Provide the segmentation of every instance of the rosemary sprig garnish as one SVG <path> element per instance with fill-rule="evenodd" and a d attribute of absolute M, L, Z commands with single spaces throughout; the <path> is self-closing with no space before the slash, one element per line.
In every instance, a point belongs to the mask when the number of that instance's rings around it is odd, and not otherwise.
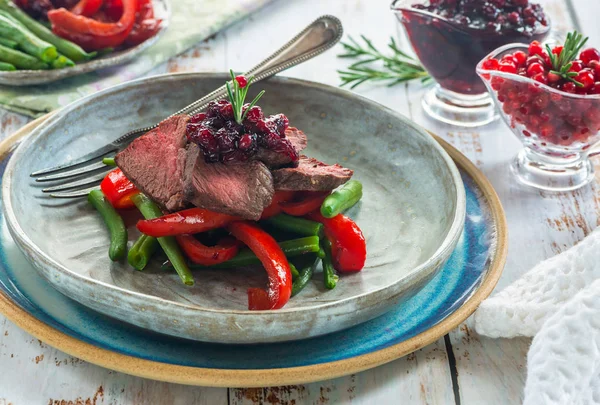
<path fill-rule="evenodd" d="M 265 92 L 263 89 L 253 100 L 249 105 L 247 109 L 243 113 L 244 102 L 249 88 L 254 78 L 254 75 L 246 79 L 244 76 L 235 76 L 232 70 L 230 70 L 231 80 L 232 78 L 233 90 L 227 81 L 226 85 L 228 97 L 232 105 L 235 121 L 241 125 L 249 110 L 255 105 Z"/>
<path fill-rule="evenodd" d="M 343 58 L 356 58 L 361 59 L 348 67 L 347 70 L 338 70 L 342 82 L 341 86 L 352 84 L 351 89 L 367 81 L 389 81 L 388 87 L 411 80 L 420 79 L 422 83 L 430 82 L 431 78 L 424 68 L 415 59 L 399 49 L 393 37 L 391 37 L 388 47 L 393 53 L 389 56 L 382 53 L 365 36 L 360 35 L 366 46 L 361 45 L 351 37 L 349 37 L 349 42 L 341 42 L 346 52 L 337 56 Z M 371 65 L 377 62 L 383 63 L 381 68 L 372 67 Z"/>
<path fill-rule="evenodd" d="M 564 79 L 572 82 L 579 87 L 584 87 L 584 85 L 573 78 L 579 74 L 576 72 L 571 72 L 568 70 L 572 67 L 573 61 L 587 41 L 588 37 L 583 38 L 583 35 L 574 30 L 572 33 L 568 33 L 562 49 L 559 55 L 554 54 L 548 44 L 546 44 L 546 49 L 550 58 L 552 71 L 551 69 L 550 72 L 559 76 Z"/>

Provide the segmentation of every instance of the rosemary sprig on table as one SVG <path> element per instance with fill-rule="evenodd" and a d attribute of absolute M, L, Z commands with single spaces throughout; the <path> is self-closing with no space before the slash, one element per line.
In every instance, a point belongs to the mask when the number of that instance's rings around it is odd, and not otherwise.
<path fill-rule="evenodd" d="M 349 42 L 341 42 L 346 53 L 338 55 L 338 57 L 345 58 L 355 58 L 360 60 L 352 64 L 345 70 L 338 70 L 342 82 L 341 86 L 351 84 L 351 89 L 367 81 L 390 81 L 387 85 L 390 87 L 400 83 L 416 79 L 420 79 L 423 84 L 428 82 L 432 79 L 419 62 L 399 49 L 393 37 L 391 37 L 388 47 L 393 53 L 389 56 L 382 53 L 365 36 L 360 35 L 365 44 L 364 46 L 360 44 L 351 37 L 349 37 Z M 371 65 L 378 62 L 383 65 L 378 68 Z"/>
<path fill-rule="evenodd" d="M 587 41 L 588 37 L 583 38 L 583 35 L 574 30 L 572 33 L 568 33 L 562 49 L 559 55 L 554 54 L 548 44 L 546 44 L 546 49 L 549 55 L 552 69 L 550 72 L 559 76 L 566 80 L 573 82 L 577 87 L 583 87 L 584 85 L 573 78 L 579 74 L 576 72 L 570 72 L 569 70 L 572 66 L 573 61 Z"/>

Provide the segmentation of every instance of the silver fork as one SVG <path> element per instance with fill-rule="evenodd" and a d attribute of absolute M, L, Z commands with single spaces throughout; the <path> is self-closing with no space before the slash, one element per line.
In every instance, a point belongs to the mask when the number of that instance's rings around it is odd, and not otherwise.
<path fill-rule="evenodd" d="M 159 126 L 155 125 L 130 131 L 114 141 L 92 152 L 66 163 L 33 172 L 31 176 L 35 178 L 37 182 L 63 181 L 69 179 L 75 179 L 66 183 L 42 189 L 52 197 L 63 198 L 81 197 L 87 195 L 91 190 L 95 189 L 106 174 L 107 167 L 99 159 L 107 155 L 121 151 L 131 143 L 136 138 Z M 253 83 L 269 78 L 280 72 L 309 60 L 332 47 L 341 39 L 343 32 L 342 24 L 337 17 L 326 15 L 318 18 L 278 50 L 247 72 L 245 76 L 254 76 Z M 205 110 L 209 102 L 224 98 L 227 93 L 225 85 L 169 116 L 165 120 L 179 114 L 188 114 L 192 115 Z M 103 169 L 102 173 L 93 174 Z M 63 191 L 77 189 L 73 191 Z"/>

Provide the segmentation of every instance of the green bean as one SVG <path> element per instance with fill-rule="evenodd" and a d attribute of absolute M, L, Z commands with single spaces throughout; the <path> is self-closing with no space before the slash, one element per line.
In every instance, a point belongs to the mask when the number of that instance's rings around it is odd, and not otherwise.
<path fill-rule="evenodd" d="M 53 62 L 52 60 L 51 67 L 54 69 L 58 69 L 67 67 L 71 67 L 75 66 L 75 63 L 64 55 L 59 55 Z"/>
<path fill-rule="evenodd" d="M 110 241 L 109 256 L 111 260 L 116 261 L 124 257 L 127 249 L 127 231 L 123 219 L 106 199 L 101 190 L 92 190 L 88 195 L 88 202 L 101 214 L 110 233 Z"/>
<path fill-rule="evenodd" d="M 40 61 L 34 57 L 13 49 L 0 45 L 0 61 L 14 65 L 16 68 L 23 69 L 35 70 L 48 69 L 49 65 L 45 63 Z"/>
<path fill-rule="evenodd" d="M 328 238 L 322 238 L 321 243 L 325 252 L 325 258 L 322 259 L 323 263 L 323 268 L 324 282 L 326 289 L 333 289 L 336 287 L 337 281 L 339 278 L 336 274 L 332 262 L 332 256 L 331 243 Z"/>
<path fill-rule="evenodd" d="M 59 52 L 75 62 L 85 61 L 91 59 L 96 53 L 87 53 L 79 46 L 74 43 L 57 36 L 50 29 L 29 16 L 15 5 L 9 0 L 0 0 L 0 10 L 3 10 L 16 20 L 23 25 L 40 39 L 54 45 Z"/>
<path fill-rule="evenodd" d="M 293 263 L 289 262 L 290 269 L 292 277 L 292 280 L 296 280 L 299 277 L 299 273 L 297 269 L 294 265 Z"/>
<path fill-rule="evenodd" d="M 51 62 L 58 57 L 57 50 L 55 46 L 39 38 L 21 24 L 3 14 L 0 14 L 0 36 L 11 39 L 19 44 L 19 48 L 26 53 L 36 57 L 44 62 Z"/>
<path fill-rule="evenodd" d="M 108 166 L 116 166 L 116 163 L 114 158 L 103 158 L 102 163 Z"/>
<path fill-rule="evenodd" d="M 315 236 L 307 237 L 290 240 L 278 243 L 284 253 L 288 259 L 308 253 L 316 253 L 320 248 L 319 243 L 319 239 L 316 235 Z M 258 258 L 251 250 L 246 248 L 241 250 L 234 258 L 226 262 L 211 266 L 196 265 L 192 264 L 189 268 L 196 269 L 204 269 L 208 268 L 219 269 L 229 269 L 262 264 Z M 171 268 L 170 264 L 162 267 L 165 268 Z"/>
<path fill-rule="evenodd" d="M 308 283 L 312 278 L 315 270 L 320 260 L 320 257 L 314 257 L 311 263 L 305 267 L 302 268 L 298 277 L 293 282 L 292 287 L 292 291 L 291 295 L 292 297 L 296 295 L 303 290 Z"/>
<path fill-rule="evenodd" d="M 307 236 L 321 236 L 323 232 L 323 226 L 321 223 L 301 218 L 295 217 L 285 214 L 280 214 L 264 220 L 264 222 L 274 227 L 287 231 Z"/>
<path fill-rule="evenodd" d="M 142 271 L 146 266 L 148 262 L 152 256 L 155 252 L 158 246 L 158 242 L 156 238 L 146 235 L 142 234 L 134 244 L 127 254 L 128 262 L 131 266 L 137 270 Z"/>
<path fill-rule="evenodd" d="M 10 63 L 0 62 L 0 71 L 15 71 L 16 69 L 16 67 Z"/>
<path fill-rule="evenodd" d="M 15 49 L 18 47 L 18 43 L 12 40 L 5 38 L 1 38 L 0 36 L 0 45 L 13 49 Z"/>
<path fill-rule="evenodd" d="M 194 284 L 194 278 L 178 245 L 174 237 L 162 237 L 157 240 L 181 279 L 183 283 L 190 286 Z M 163 214 L 160 208 L 152 201 L 147 197 L 141 193 L 132 195 L 131 199 L 146 219 L 153 219 L 162 216 Z"/>
<path fill-rule="evenodd" d="M 354 206 L 362 197 L 362 184 L 358 181 L 354 180 L 350 180 L 340 188 L 328 196 L 327 196 L 322 205 L 320 210 L 322 215 L 327 218 L 332 218 Z"/>

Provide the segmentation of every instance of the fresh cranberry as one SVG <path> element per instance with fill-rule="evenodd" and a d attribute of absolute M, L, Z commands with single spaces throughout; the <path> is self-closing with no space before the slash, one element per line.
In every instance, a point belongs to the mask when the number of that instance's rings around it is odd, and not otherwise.
<path fill-rule="evenodd" d="M 508 21 L 515 25 L 519 25 L 521 22 L 521 17 L 518 12 L 514 11 L 514 12 L 509 13 L 507 17 Z"/>
<path fill-rule="evenodd" d="M 537 62 L 530 64 L 527 69 L 527 76 L 532 77 L 533 77 L 539 74 L 543 74 L 545 71 L 544 67 L 540 64 L 540 63 Z"/>
<path fill-rule="evenodd" d="M 548 72 L 547 78 L 549 83 L 556 83 L 561 80 L 561 77 L 559 75 L 550 72 L 549 74 Z"/>
<path fill-rule="evenodd" d="M 517 73 L 517 69 L 515 63 L 507 60 L 505 61 L 500 62 L 498 70 L 503 72 L 512 73 Z"/>
<path fill-rule="evenodd" d="M 490 59 L 485 60 L 482 65 L 483 68 L 487 70 L 496 70 L 499 68 L 499 64 L 498 60 L 494 58 L 490 58 Z"/>
<path fill-rule="evenodd" d="M 588 93 L 591 94 L 600 94 L 600 82 L 595 82 L 593 86 L 589 89 Z"/>
<path fill-rule="evenodd" d="M 219 111 L 221 117 L 226 120 L 232 120 L 234 116 L 233 107 L 230 102 L 229 104 L 222 105 Z"/>
<path fill-rule="evenodd" d="M 193 116 L 191 116 L 189 122 L 192 123 L 199 123 L 205 120 L 206 118 L 206 113 L 201 112 Z"/>
<path fill-rule="evenodd" d="M 552 53 L 557 56 L 560 55 L 563 49 L 563 46 L 556 46 L 552 48 Z"/>
<path fill-rule="evenodd" d="M 514 53 L 513 56 L 519 65 L 524 65 L 527 59 L 527 55 L 525 52 L 521 51 L 518 51 Z"/>
<path fill-rule="evenodd" d="M 573 82 L 567 82 L 563 84 L 562 84 L 560 88 L 563 91 L 569 93 L 576 93 L 577 87 Z"/>
<path fill-rule="evenodd" d="M 543 84 L 548 84 L 548 78 L 542 73 L 541 73 L 532 77 L 532 79 Z"/>
<path fill-rule="evenodd" d="M 583 62 L 584 64 L 589 65 L 591 61 L 600 61 L 600 53 L 597 49 L 593 48 L 587 48 L 580 53 L 580 58 Z"/>
<path fill-rule="evenodd" d="M 255 123 L 265 118 L 261 108 L 258 106 L 254 106 L 250 108 L 251 109 L 247 112 L 246 119 L 251 122 Z"/>
<path fill-rule="evenodd" d="M 583 62 L 580 60 L 575 60 L 571 62 L 571 66 L 569 69 L 570 72 L 580 72 L 583 68 Z"/>
<path fill-rule="evenodd" d="M 538 55 L 542 55 L 544 52 L 544 50 L 540 42 L 536 41 L 532 41 L 529 46 L 528 51 L 530 56 Z"/>
<path fill-rule="evenodd" d="M 583 69 L 585 70 L 580 71 L 576 77 L 574 77 L 574 81 L 575 80 L 583 85 L 582 90 L 586 90 L 590 88 L 594 85 L 595 80 L 594 75 L 592 71 L 587 69 Z"/>
<path fill-rule="evenodd" d="M 254 137 L 250 134 L 245 133 L 240 139 L 238 143 L 238 148 L 243 151 L 244 151 L 248 150 L 252 148 L 255 141 Z"/>
<path fill-rule="evenodd" d="M 241 75 L 239 75 L 235 77 L 236 82 L 237 82 L 239 87 L 241 88 L 245 88 L 247 86 L 248 82 L 245 76 Z"/>

